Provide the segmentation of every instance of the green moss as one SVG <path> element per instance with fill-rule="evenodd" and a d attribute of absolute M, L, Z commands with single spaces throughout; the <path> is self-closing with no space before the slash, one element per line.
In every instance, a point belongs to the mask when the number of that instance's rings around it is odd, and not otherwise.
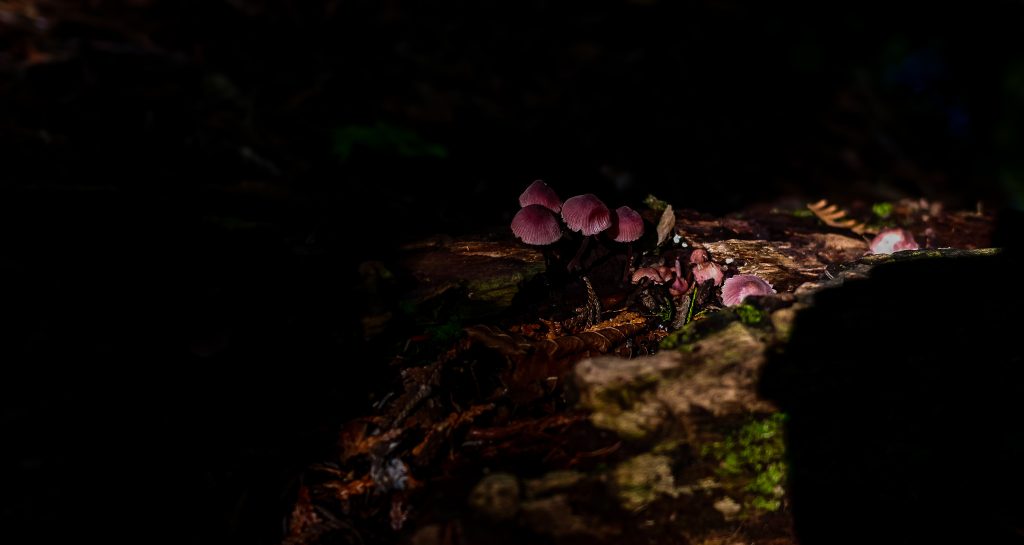
<path fill-rule="evenodd" d="M 726 329 L 733 323 L 737 321 L 737 314 L 728 309 L 713 312 L 701 311 L 694 318 L 681 328 L 672 332 L 661 341 L 660 345 L 661 349 L 671 349 L 689 352 L 693 350 L 694 343 L 706 338 L 716 335 Z"/>
<path fill-rule="evenodd" d="M 892 203 L 886 202 L 876 203 L 872 206 L 872 211 L 874 215 L 881 219 L 887 219 L 891 215 L 893 211 L 893 207 Z"/>
<path fill-rule="evenodd" d="M 662 211 L 666 209 L 668 205 L 667 202 L 657 198 L 653 194 L 649 194 L 643 201 L 644 205 L 653 210 L 658 211 Z"/>
<path fill-rule="evenodd" d="M 755 510 L 772 512 L 778 510 L 781 506 L 781 500 L 775 499 L 770 499 L 763 497 L 755 497 L 750 501 L 749 506 Z"/>
<path fill-rule="evenodd" d="M 733 309 L 740 321 L 745 325 L 757 325 L 765 322 L 767 317 L 765 313 L 748 304 L 742 304 L 737 306 Z"/>
<path fill-rule="evenodd" d="M 783 438 L 784 414 L 779 413 L 764 417 L 751 419 L 728 434 L 723 440 L 706 445 L 702 449 L 702 456 L 717 463 L 716 473 L 726 486 L 743 498 L 743 504 L 750 511 L 773 511 L 781 507 L 787 469 L 785 461 L 785 446 Z"/>
<path fill-rule="evenodd" d="M 797 209 L 792 212 L 792 216 L 799 218 L 809 218 L 813 217 L 813 213 L 808 209 Z"/>
<path fill-rule="evenodd" d="M 688 351 L 692 350 L 692 343 L 699 339 L 699 333 L 692 322 L 677 330 L 671 333 L 660 341 L 659 347 L 666 350 L 678 349 Z"/>
<path fill-rule="evenodd" d="M 861 257 L 860 262 L 876 266 L 891 263 L 923 260 L 924 259 L 952 259 L 995 256 L 1000 254 L 1002 250 L 998 248 L 988 248 L 968 250 L 947 248 L 948 249 L 934 249 L 900 252 L 892 254 L 872 254 Z"/>
<path fill-rule="evenodd" d="M 478 302 L 490 303 L 499 308 L 505 308 L 511 305 L 512 301 L 519 292 L 524 281 L 544 272 L 545 267 L 543 261 L 524 263 L 522 269 L 511 273 L 482 275 L 468 281 L 466 285 L 468 299 Z"/>

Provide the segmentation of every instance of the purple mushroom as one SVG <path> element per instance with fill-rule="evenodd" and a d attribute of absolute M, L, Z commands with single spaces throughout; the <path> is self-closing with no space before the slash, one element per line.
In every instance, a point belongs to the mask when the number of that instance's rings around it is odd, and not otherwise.
<path fill-rule="evenodd" d="M 736 306 L 743 302 L 743 300 L 749 296 L 759 296 L 777 293 L 768 282 L 756 275 L 736 275 L 725 280 L 722 290 L 722 295 L 723 303 L 727 306 Z"/>
<path fill-rule="evenodd" d="M 580 232 L 585 237 L 578 251 L 567 267 L 570 271 L 579 269 L 581 259 L 587 247 L 591 237 L 607 229 L 612 226 L 611 214 L 606 205 L 593 194 L 585 194 L 570 198 L 563 203 L 561 213 L 563 219 L 570 230 Z"/>
<path fill-rule="evenodd" d="M 615 210 L 612 225 L 607 232 L 614 241 L 627 244 L 627 254 L 626 265 L 623 277 L 624 280 L 628 280 L 632 263 L 632 243 L 640 238 L 644 233 L 644 223 L 642 218 L 639 213 L 627 206 L 622 206 Z"/>
<path fill-rule="evenodd" d="M 545 183 L 541 180 L 536 180 L 520 195 L 519 202 L 521 207 L 525 207 L 531 205 L 540 205 L 556 213 L 560 212 L 562 208 L 561 201 L 555 192 Z"/>
<path fill-rule="evenodd" d="M 694 264 L 698 264 L 706 262 L 708 259 L 708 254 L 706 250 L 701 248 L 697 248 L 692 251 L 689 258 L 690 262 Z"/>
<path fill-rule="evenodd" d="M 551 210 L 539 204 L 531 204 L 522 208 L 514 217 L 511 224 L 513 234 L 527 244 L 545 246 L 553 243 L 561 238 L 561 227 L 557 218 Z"/>
<path fill-rule="evenodd" d="M 585 236 L 592 236 L 609 228 L 612 224 L 610 211 L 605 204 L 592 194 L 585 194 L 570 198 L 562 205 L 561 216 L 570 230 L 580 232 Z"/>
<path fill-rule="evenodd" d="M 629 243 L 638 240 L 644 233 L 644 223 L 642 218 L 638 212 L 627 206 L 622 206 L 615 210 L 615 215 L 611 226 L 608 230 L 608 234 L 615 242 Z"/>

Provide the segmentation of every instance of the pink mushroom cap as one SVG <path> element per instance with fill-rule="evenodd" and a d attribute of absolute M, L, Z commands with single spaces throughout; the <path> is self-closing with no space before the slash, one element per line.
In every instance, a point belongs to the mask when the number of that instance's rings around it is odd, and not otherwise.
<path fill-rule="evenodd" d="M 664 266 L 657 266 L 655 267 L 639 267 L 633 274 L 631 280 L 634 284 L 639 283 L 643 278 L 647 278 L 656 284 L 662 284 L 670 281 L 674 279 L 675 275 L 671 268 Z"/>
<path fill-rule="evenodd" d="M 531 205 L 540 205 L 556 213 L 560 213 L 562 206 L 562 202 L 554 191 L 545 183 L 541 180 L 535 180 L 519 197 L 519 202 L 521 207 L 525 207 Z"/>
<path fill-rule="evenodd" d="M 628 206 L 622 206 L 615 210 L 615 219 L 612 225 L 607 231 L 614 241 L 624 243 L 633 242 L 639 239 L 644 233 L 644 223 L 640 214 Z"/>
<path fill-rule="evenodd" d="M 694 264 L 704 263 L 708 260 L 708 256 L 707 251 L 701 248 L 697 248 L 692 251 L 689 257 L 689 261 Z"/>
<path fill-rule="evenodd" d="M 592 194 L 585 194 L 570 198 L 563 203 L 561 213 L 563 219 L 570 230 L 580 232 L 586 236 L 591 236 L 601 232 L 611 227 L 611 213 L 605 204 Z"/>
<path fill-rule="evenodd" d="M 695 264 L 693 269 L 694 279 L 697 284 L 702 284 L 709 280 L 713 280 L 715 285 L 721 285 L 724 278 L 724 272 L 720 266 L 712 262 L 708 261 Z"/>
<path fill-rule="evenodd" d="M 549 209 L 541 205 L 532 204 L 522 208 L 514 217 L 511 224 L 513 234 L 527 244 L 534 245 L 550 245 L 561 238 L 561 227 L 555 214 Z"/>
<path fill-rule="evenodd" d="M 919 249 L 919 245 L 909 231 L 899 228 L 890 228 L 882 231 L 876 235 L 870 244 L 870 253 L 879 254 L 891 254 L 898 251 Z"/>
<path fill-rule="evenodd" d="M 631 281 L 634 285 L 638 283 L 644 278 L 649 278 L 653 283 L 660 284 L 664 282 L 658 270 L 651 267 L 640 267 L 632 274 Z"/>
<path fill-rule="evenodd" d="M 767 295 L 777 293 L 768 282 L 756 275 L 736 275 L 725 280 L 722 290 L 722 295 L 723 303 L 727 306 L 735 306 L 740 304 L 749 296 L 756 296 Z"/>

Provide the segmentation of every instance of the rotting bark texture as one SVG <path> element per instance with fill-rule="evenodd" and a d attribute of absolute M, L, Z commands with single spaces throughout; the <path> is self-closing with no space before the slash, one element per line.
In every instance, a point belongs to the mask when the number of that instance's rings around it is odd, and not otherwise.
<path fill-rule="evenodd" d="M 361 542 L 430 545 L 489 543 L 748 543 L 780 545 L 794 543 L 785 482 L 786 463 L 779 409 L 759 395 L 758 381 L 768 355 L 783 352 L 799 312 L 814 305 L 817 294 L 871 274 L 872 268 L 887 263 L 992 254 L 995 250 L 939 249 L 935 246 L 987 247 L 992 218 L 964 213 L 946 213 L 918 202 L 902 202 L 892 220 L 917 231 L 930 249 L 887 256 L 865 256 L 868 241 L 851 232 L 830 228 L 790 210 L 754 210 L 745 215 L 714 219 L 688 210 L 677 210 L 674 231 L 655 252 L 654 239 L 643 254 L 644 266 L 669 267 L 696 248 L 704 248 L 727 275 L 756 274 L 774 284 L 777 295 L 749 299 L 740 307 L 722 308 L 716 287 L 701 302 L 693 320 L 678 330 L 666 331 L 680 305 L 662 284 L 622 285 L 622 263 L 613 249 L 598 247 L 585 263 L 585 278 L 564 275 L 557 248 L 545 252 L 510 241 L 439 240 L 408 248 L 403 271 L 416 284 L 409 297 L 420 306 L 459 291 L 463 301 L 485 305 L 485 323 L 462 324 L 462 336 L 393 362 L 400 379 L 384 397 L 377 413 L 349 423 L 339 439 L 339 458 L 310 469 L 291 522 L 291 543 Z"/>

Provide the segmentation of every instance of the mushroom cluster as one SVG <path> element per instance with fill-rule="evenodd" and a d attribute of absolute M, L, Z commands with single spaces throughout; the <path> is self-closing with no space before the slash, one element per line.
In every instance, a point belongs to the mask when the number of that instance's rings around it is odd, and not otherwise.
<path fill-rule="evenodd" d="M 627 206 L 620 207 L 613 212 L 594 194 L 585 194 L 572 197 L 563 203 L 552 188 L 541 180 L 536 180 L 518 197 L 521 209 L 513 218 L 511 226 L 514 235 L 526 244 L 544 246 L 557 242 L 562 236 L 562 230 L 556 214 L 560 214 L 566 228 L 570 231 L 580 233 L 584 238 L 576 255 L 567 267 L 571 270 L 578 269 L 580 261 L 592 237 L 604 232 L 612 241 L 629 244 L 637 240 L 644 234 L 644 222 L 639 213 Z M 627 261 L 628 270 L 633 248 L 629 247 L 630 257 Z"/>
<path fill-rule="evenodd" d="M 536 180 L 526 188 L 519 197 L 520 210 L 514 217 L 511 224 L 512 233 L 525 244 L 547 247 L 561 240 L 564 234 L 563 227 L 583 237 L 580 247 L 567 267 L 570 271 L 579 269 L 581 260 L 591 240 L 602 233 L 611 241 L 626 244 L 628 252 L 623 280 L 635 284 L 642 283 L 664 285 L 673 296 L 680 297 L 694 287 L 710 283 L 712 287 L 721 286 L 722 303 L 727 306 L 740 305 L 747 297 L 766 295 L 776 293 L 771 284 L 756 275 L 742 274 L 726 278 L 725 268 L 711 260 L 707 250 L 700 248 L 693 249 L 688 256 L 671 257 L 666 264 L 664 258 L 633 270 L 632 265 L 632 243 L 640 239 L 645 231 L 644 220 L 638 212 L 625 205 L 612 211 L 595 195 L 589 193 L 572 197 L 563 202 L 551 187 L 541 180 Z M 888 253 L 917 246 L 910 233 L 883 232 L 872 243 L 872 250 L 878 253 Z"/>
<path fill-rule="evenodd" d="M 758 296 L 776 293 L 771 284 L 756 275 L 736 275 L 726 279 L 724 268 L 711 260 L 706 250 L 698 247 L 691 252 L 688 259 L 689 270 L 685 271 L 680 259 L 676 258 L 672 267 L 662 264 L 639 267 L 631 277 L 632 283 L 637 284 L 644 282 L 667 285 L 670 293 L 677 297 L 683 295 L 690 286 L 698 286 L 706 283 L 722 287 L 722 301 L 725 306 L 740 305 L 748 296 Z"/>
<path fill-rule="evenodd" d="M 641 282 L 645 277 L 649 281 L 656 284 L 667 284 L 671 293 L 677 296 L 681 295 L 687 291 L 691 285 L 699 285 L 710 281 L 716 286 L 721 284 L 724 277 L 724 271 L 722 267 L 709 260 L 706 250 L 698 248 L 692 251 L 688 259 L 688 269 L 679 258 L 675 258 L 672 267 L 663 264 L 638 268 L 631 279 L 634 284 Z"/>

